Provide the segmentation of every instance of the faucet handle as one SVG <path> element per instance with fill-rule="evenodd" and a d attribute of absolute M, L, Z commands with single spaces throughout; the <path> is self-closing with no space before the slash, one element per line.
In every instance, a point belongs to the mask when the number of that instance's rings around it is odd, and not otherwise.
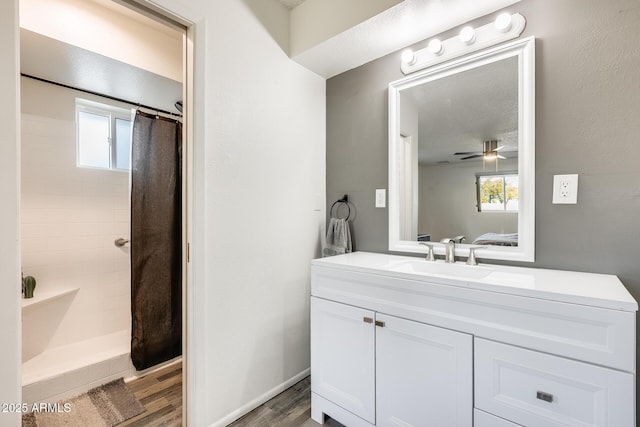
<path fill-rule="evenodd" d="M 462 235 L 460 235 L 453 238 L 453 239 L 456 243 L 460 243 L 460 244 L 464 241 L 462 240 L 466 240 L 466 236 Z"/>
<path fill-rule="evenodd" d="M 477 266 L 478 264 L 475 252 L 478 249 L 483 249 L 487 247 L 485 246 L 473 246 L 469 248 L 469 256 L 467 259 L 466 264 L 469 265 Z"/>
<path fill-rule="evenodd" d="M 446 244 L 449 243 L 454 242 L 455 244 L 455 240 L 451 238 L 444 238 L 442 239 L 441 239 L 440 243 Z"/>
<path fill-rule="evenodd" d="M 433 248 L 433 244 L 431 243 L 419 242 L 419 244 L 424 245 L 428 247 L 428 251 L 425 259 L 428 261 L 435 261 L 435 258 Z"/>

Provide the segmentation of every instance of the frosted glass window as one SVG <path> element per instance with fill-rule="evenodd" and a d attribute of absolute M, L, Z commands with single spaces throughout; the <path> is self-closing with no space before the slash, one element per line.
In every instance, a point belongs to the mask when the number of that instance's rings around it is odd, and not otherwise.
<path fill-rule="evenodd" d="M 118 118 L 115 121 L 116 126 L 115 137 L 115 169 L 130 170 L 130 158 L 131 136 L 131 121 Z"/>
<path fill-rule="evenodd" d="M 106 169 L 128 171 L 130 167 L 131 127 L 131 110 L 77 98 L 76 102 L 77 122 L 77 165 L 81 167 L 101 168 Z"/>
<path fill-rule="evenodd" d="M 107 116 L 80 111 L 78 115 L 78 159 L 79 165 L 93 167 L 106 168 L 110 168 L 110 117 Z"/>

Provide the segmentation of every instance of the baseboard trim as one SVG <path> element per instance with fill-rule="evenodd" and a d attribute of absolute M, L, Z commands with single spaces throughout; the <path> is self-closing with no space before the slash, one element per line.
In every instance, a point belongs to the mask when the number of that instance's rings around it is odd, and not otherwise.
<path fill-rule="evenodd" d="M 245 415 L 295 384 L 310 375 L 310 368 L 308 368 L 286 381 L 271 389 L 257 398 L 235 410 L 209 426 L 211 427 L 224 427 L 235 421 Z"/>

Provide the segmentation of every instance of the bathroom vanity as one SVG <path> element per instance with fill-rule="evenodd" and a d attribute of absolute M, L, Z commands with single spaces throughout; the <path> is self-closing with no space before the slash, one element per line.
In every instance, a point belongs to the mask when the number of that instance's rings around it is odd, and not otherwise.
<path fill-rule="evenodd" d="M 638 305 L 615 275 L 609 275 L 491 265 L 468 266 L 463 263 L 447 264 L 440 260 L 430 262 L 420 258 L 360 252 L 312 261 L 311 315 L 312 418 L 321 424 L 326 414 L 349 427 L 382 426 L 502 427 L 590 426 L 635 427 L 635 316 Z"/>

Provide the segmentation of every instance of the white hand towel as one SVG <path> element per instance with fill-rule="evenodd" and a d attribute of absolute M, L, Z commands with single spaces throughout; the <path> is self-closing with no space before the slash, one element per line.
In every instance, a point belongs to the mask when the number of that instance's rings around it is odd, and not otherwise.
<path fill-rule="evenodd" d="M 331 218 L 328 226 L 326 240 L 326 245 L 323 249 L 323 256 L 325 257 L 352 252 L 352 242 L 349 224 L 345 219 L 335 218 Z"/>

